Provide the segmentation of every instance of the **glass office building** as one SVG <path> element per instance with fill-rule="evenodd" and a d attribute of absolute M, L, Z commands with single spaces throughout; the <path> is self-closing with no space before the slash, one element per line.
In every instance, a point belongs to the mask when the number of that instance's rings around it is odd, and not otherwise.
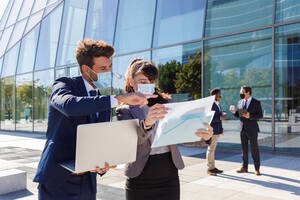
<path fill-rule="evenodd" d="M 259 122 L 260 127 L 259 142 L 261 148 L 276 151 L 300 153 L 300 1 L 295 0 L 132 0 L 10 0 L 0 22 L 0 65 L 1 77 L 0 88 L 1 130 L 40 132 L 46 132 L 49 99 L 51 85 L 56 78 L 63 76 L 78 76 L 79 72 L 75 57 L 75 50 L 78 40 L 85 38 L 107 41 L 115 46 L 117 55 L 113 57 L 113 82 L 109 90 L 115 94 L 122 93 L 124 89 L 124 78 L 128 64 L 134 58 L 142 58 L 153 61 L 159 67 L 160 77 L 157 84 L 163 92 L 173 94 L 173 101 L 185 101 L 208 96 L 211 88 L 220 88 L 222 92 L 221 106 L 227 114 L 227 120 L 223 122 L 224 134 L 220 141 L 220 146 L 239 147 L 240 143 L 238 127 L 240 122 L 228 111 L 230 105 L 236 104 L 239 99 L 240 87 L 246 85 L 252 87 L 253 96 L 261 101 L 264 117 Z"/>

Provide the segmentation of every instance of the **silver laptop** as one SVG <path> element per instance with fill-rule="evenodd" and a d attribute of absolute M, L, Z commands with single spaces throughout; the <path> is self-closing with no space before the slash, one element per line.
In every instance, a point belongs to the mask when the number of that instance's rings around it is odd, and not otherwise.
<path fill-rule="evenodd" d="M 137 118 L 133 120 L 127 120 L 111 122 L 106 122 L 89 124 L 79 125 L 77 128 L 77 132 L 76 153 L 75 160 L 65 162 L 60 165 L 72 172 L 77 173 L 93 170 L 97 167 L 103 168 L 105 166 L 105 162 L 109 162 L 109 165 L 113 165 L 124 164 L 129 162 L 133 162 L 136 160 L 137 142 L 137 129 L 139 125 Z"/>

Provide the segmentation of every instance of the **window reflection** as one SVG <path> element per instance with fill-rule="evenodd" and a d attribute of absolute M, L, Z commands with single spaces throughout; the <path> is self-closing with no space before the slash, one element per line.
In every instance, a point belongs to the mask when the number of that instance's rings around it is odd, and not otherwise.
<path fill-rule="evenodd" d="M 71 0 L 67 1 L 64 1 L 65 4 L 63 16 L 63 25 L 61 28 L 59 47 L 57 54 L 57 59 L 56 66 L 63 66 L 63 65 L 76 63 L 75 55 L 75 48 L 76 50 L 78 40 L 83 39 L 83 35 L 84 31 L 86 14 L 87 10 L 87 1 L 75 0 Z"/>
<path fill-rule="evenodd" d="M 1 79 L 1 129 L 8 130 L 15 130 L 15 79 L 12 77 L 7 77 L 9 78 L 5 78 Z"/>
<path fill-rule="evenodd" d="M 296 0 L 276 0 L 276 23 L 279 23 L 291 21 L 300 19 L 300 1 Z"/>
<path fill-rule="evenodd" d="M 114 43 L 113 42 L 114 31 L 116 19 L 117 12 L 117 8 L 118 0 L 108 0 L 110 1 L 102 0 L 90 0 L 89 3 L 89 9 L 86 28 L 85 38 L 90 38 L 96 40 L 101 40 L 105 41 L 110 44 Z"/>
<path fill-rule="evenodd" d="M 37 72 L 34 73 L 34 131 L 37 132 L 45 132 L 47 128 L 48 115 L 49 99 L 51 92 L 51 87 L 53 83 L 54 79 L 54 73 L 53 69 L 49 70 Z"/>
<path fill-rule="evenodd" d="M 211 36 L 218 35 L 235 32 L 272 24 L 273 8 L 273 1 L 267 0 L 254 0 L 250 1 L 238 0 L 217 0 L 219 1 L 212 0 L 208 0 L 206 21 L 205 32 L 206 30 L 205 37 Z"/>
<path fill-rule="evenodd" d="M 155 5 L 155 1 L 143 0 L 123 0 L 120 1 L 118 17 L 117 25 L 115 46 L 117 51 L 116 53 L 120 54 L 134 51 L 147 49 L 151 47 L 152 34 L 153 26 Z"/>
<path fill-rule="evenodd" d="M 157 83 L 162 92 L 172 94 L 172 101 L 176 102 L 181 101 L 185 101 L 193 99 L 197 99 L 201 97 L 201 71 L 202 63 L 201 65 L 202 54 L 201 49 L 202 45 L 200 41 L 196 43 L 186 44 L 168 48 L 160 49 L 153 51 L 153 61 L 157 66 L 159 70 L 160 75 Z"/>
<path fill-rule="evenodd" d="M 186 1 L 178 0 L 158 0 L 156 20 L 155 26 L 154 39 L 154 47 L 194 40 L 202 38 L 203 27 L 204 19 L 204 14 L 205 0 L 190 0 Z"/>
<path fill-rule="evenodd" d="M 19 43 L 15 45 L 12 49 L 7 52 L 4 58 L 3 65 L 4 66 L 2 72 L 1 77 L 6 77 L 14 75 L 16 71 L 17 64 L 17 60 L 16 58 L 18 57 L 19 53 L 20 41 Z M 8 66 L 10 67 L 7 67 Z"/>
<path fill-rule="evenodd" d="M 266 29 L 266 30 L 248 33 L 222 38 L 211 40 L 205 42 L 205 63 L 204 67 L 205 95 L 208 96 L 211 89 L 216 88 L 220 88 L 222 93 L 221 108 L 226 112 L 229 120 L 223 121 L 224 133 L 231 137 L 223 138 L 222 137 L 221 142 L 226 142 L 240 144 L 239 127 L 239 122 L 237 118 L 233 117 L 229 110 L 229 105 L 236 105 L 240 99 L 239 94 L 241 86 L 248 86 L 252 87 L 252 96 L 260 101 L 263 111 L 264 118 L 259 121 L 260 131 L 258 140 L 260 145 L 266 147 L 271 147 L 271 140 L 272 98 L 272 33 L 270 29 Z"/>
<path fill-rule="evenodd" d="M 58 40 L 60 27 L 60 20 L 61 20 L 63 4 L 61 4 L 58 8 L 45 18 L 41 24 L 41 28 L 39 41 L 36 58 L 35 70 L 46 69 L 44 68 L 54 67 L 55 63 L 55 59 L 57 51 Z"/>
<path fill-rule="evenodd" d="M 28 131 L 32 131 L 33 118 L 32 115 L 32 99 L 33 101 L 32 94 L 32 73 L 24 75 L 20 75 L 16 77 L 16 130 Z"/>
<path fill-rule="evenodd" d="M 37 43 L 39 31 L 39 27 L 41 27 L 39 25 L 31 31 L 22 41 L 21 46 L 19 58 L 17 70 L 17 73 L 24 73 L 28 72 L 33 71 L 35 56 Z"/>
<path fill-rule="evenodd" d="M 276 29 L 275 46 L 275 78 L 276 82 L 275 87 L 275 113 L 276 143 L 275 147 L 279 150 L 290 151 L 295 151 L 299 146 L 300 141 L 299 137 L 300 133 L 300 79 L 299 75 L 300 73 L 300 31 L 299 24 L 293 24 L 295 25 L 283 26 Z"/>

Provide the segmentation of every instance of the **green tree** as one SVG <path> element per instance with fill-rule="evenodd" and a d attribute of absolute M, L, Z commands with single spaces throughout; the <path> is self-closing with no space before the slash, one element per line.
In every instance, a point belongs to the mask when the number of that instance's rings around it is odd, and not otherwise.
<path fill-rule="evenodd" d="M 181 66 L 181 64 L 175 60 L 173 60 L 163 65 L 158 65 L 159 75 L 158 81 L 158 85 L 161 91 L 165 93 L 173 94 L 176 93 L 175 83 L 176 73 L 180 70 Z"/>
<path fill-rule="evenodd" d="M 181 68 L 181 70 L 176 73 L 175 86 L 177 94 L 178 93 L 188 93 L 195 99 L 200 98 L 201 96 L 201 69 L 202 65 L 201 60 L 201 55 L 202 55 L 200 51 L 198 51 L 193 57 L 189 56 L 190 61 Z"/>

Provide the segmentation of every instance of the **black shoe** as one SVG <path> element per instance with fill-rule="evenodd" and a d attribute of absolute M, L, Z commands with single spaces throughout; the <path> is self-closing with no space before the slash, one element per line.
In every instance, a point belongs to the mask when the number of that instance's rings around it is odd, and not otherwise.
<path fill-rule="evenodd" d="M 223 173 L 223 170 L 220 170 L 216 168 L 213 169 L 215 173 Z"/>

